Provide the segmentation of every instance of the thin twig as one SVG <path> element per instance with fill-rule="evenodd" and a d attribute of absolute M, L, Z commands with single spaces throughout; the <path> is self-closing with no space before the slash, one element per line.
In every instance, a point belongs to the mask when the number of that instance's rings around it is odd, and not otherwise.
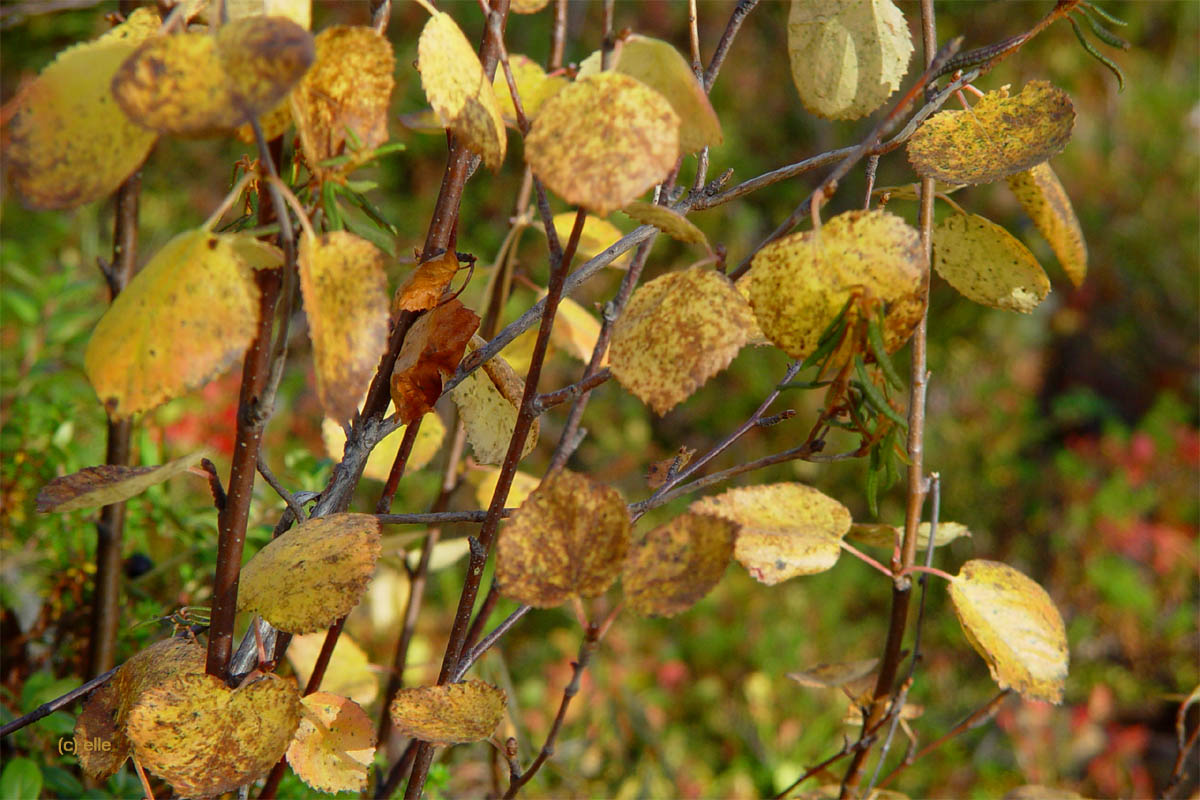
<path fill-rule="evenodd" d="M 586 376 L 576 383 L 568 385 L 557 390 L 539 395 L 535 401 L 535 409 L 539 414 L 562 403 L 579 397 L 590 392 L 609 380 L 613 375 L 607 367 Z"/>
<path fill-rule="evenodd" d="M 3 725 L 0 729 L 0 740 L 15 732 L 56 712 L 69 706 L 103 684 L 116 673 L 118 668 L 112 668 L 90 680 L 78 687 L 52 700 L 42 704 L 32 711 Z"/>
<path fill-rule="evenodd" d="M 400 514 L 378 514 L 374 516 L 382 524 L 407 524 L 438 525 L 452 523 L 481 523 L 486 519 L 489 512 L 485 510 L 473 510 L 469 511 L 452 511 Z M 511 508 L 500 509 L 499 515 L 503 518 L 509 517 L 517 509 Z"/>
<path fill-rule="evenodd" d="M 460 681 L 473 664 L 504 635 L 508 632 L 511 627 L 531 610 L 529 606 L 521 605 L 494 629 L 483 637 L 478 643 L 474 644 L 461 660 L 453 678 L 453 682 Z"/>
<path fill-rule="evenodd" d="M 738 4 L 733 11 L 704 75 L 704 89 L 710 92 L 734 39 L 746 17 L 754 8 L 760 0 L 739 0 Z"/>
<path fill-rule="evenodd" d="M 257 471 L 285 502 L 297 521 L 304 521 L 305 515 L 302 506 L 292 494 L 282 484 L 270 469 L 260 449 L 256 463 Z"/>

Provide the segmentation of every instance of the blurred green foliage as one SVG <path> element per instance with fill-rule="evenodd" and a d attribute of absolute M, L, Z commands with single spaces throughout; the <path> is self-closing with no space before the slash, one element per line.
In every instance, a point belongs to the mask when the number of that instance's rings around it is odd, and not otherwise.
<path fill-rule="evenodd" d="M 1133 49 L 1115 56 L 1129 78 L 1126 92 L 1057 24 L 979 82 L 984 89 L 1046 77 L 1069 92 L 1079 113 L 1073 140 L 1054 165 L 1075 204 L 1091 252 L 1088 282 L 1074 291 L 1003 185 L 964 189 L 954 199 L 1017 232 L 1049 268 L 1055 291 L 1033 316 L 1021 317 L 972 305 L 935 280 L 931 310 L 928 466 L 943 476 L 941 517 L 966 523 L 975 535 L 939 552 L 937 564 L 952 572 L 971 556 L 1008 561 L 1043 584 L 1065 613 L 1073 666 L 1061 710 L 1010 701 L 993 724 L 965 734 L 910 768 L 895 786 L 915 796 L 995 797 L 1024 782 L 1070 787 L 1090 796 L 1143 796 L 1161 786 L 1174 758 L 1173 709 L 1197 682 L 1198 385 L 1197 213 L 1200 6 L 1191 3 L 1104 3 L 1124 20 Z M 882 649 L 890 587 L 868 568 L 847 558 L 831 572 L 767 589 L 733 565 L 721 585 L 694 609 L 672 620 L 621 619 L 608 635 L 570 712 L 555 758 L 526 790 L 526 796 L 739 797 L 771 795 L 842 744 L 845 698 L 797 686 L 784 673 L 822 662 L 869 658 Z M 0 718 L 6 721 L 80 683 L 84 666 L 94 531 L 92 514 L 35 515 L 32 498 L 47 481 L 104 459 L 104 415 L 82 373 L 82 348 L 108 300 L 95 260 L 110 252 L 111 207 L 104 202 L 66 214 L 30 212 L 5 195 L 0 270 L 0 544 L 3 548 L 3 659 Z M 733 167 L 736 181 L 858 139 L 868 124 L 813 120 L 796 102 L 786 59 L 785 5 L 766 3 L 751 14 L 712 93 L 726 141 L 712 152 L 711 175 Z M 597 389 L 585 421 L 589 434 L 572 463 L 637 499 L 645 495 L 644 470 L 684 445 L 703 449 L 747 417 L 782 374 L 787 358 L 770 348 L 749 349 L 691 400 L 661 420 L 614 384 Z M 125 554 L 148 557 L 153 568 L 128 583 L 120 653 L 125 657 L 170 631 L 159 619 L 182 605 L 205 605 L 214 558 L 215 516 L 203 480 L 186 476 L 129 501 Z M 528 763 L 548 730 L 579 644 L 578 628 L 566 611 L 530 614 L 477 669 L 508 692 L 522 757 Z M 229 187 L 230 164 L 249 150 L 238 143 L 162 141 L 144 170 L 140 262 L 177 232 L 204 219 Z M 444 164 L 444 138 L 407 132 L 397 122 L 392 131 L 408 148 L 358 175 L 379 185 L 367 193 L 395 236 L 344 203 L 348 226 L 371 234 L 403 260 L 422 240 Z M 913 726 L 927 743 L 995 695 L 983 661 L 970 651 L 936 581 L 927 600 L 924 657 L 909 699 L 927 708 Z M 292 490 L 319 490 L 330 475 L 302 324 L 264 450 L 277 474 Z M 238 376 L 234 373 L 145 417 L 138 425 L 137 458 L 153 464 L 209 444 L 227 473 Z M 73 713 L 58 712 L 4 741 L 0 793 L 38 783 L 50 796 L 137 796 L 141 789 L 128 767 L 101 787 L 86 786 L 56 743 L 72 729 Z M 505 171 L 474 175 L 464 198 L 458 246 L 481 262 L 465 298 L 477 304 L 520 186 L 518 143 Z M 5 99 L 65 46 L 105 29 L 97 7 L 36 14 L 3 31 Z M 820 174 L 794 179 L 693 218 L 736 262 L 810 191 Z M 1051 3 L 939 4 L 939 34 L 977 47 L 1026 29 Z M 432 681 L 462 577 L 453 566 L 435 574 L 414 644 L 409 682 Z M 801 479 L 842 500 L 863 520 L 865 463 L 779 465 L 735 482 Z M 479 796 L 502 769 L 486 746 L 454 748 L 429 782 L 429 796 Z M 413 68 L 420 8 L 397 4 L 391 28 L 397 56 L 396 114 L 418 110 L 425 102 Z M 754 433 L 712 465 L 716 469 L 784 449 L 804 435 L 820 398 L 796 393 L 797 419 Z M 616 24 L 686 46 L 686 4 L 618 4 Z M 377 664 L 389 664 L 399 621 L 356 612 L 346 627 Z M 599 44 L 599 4 L 572 4 L 568 60 L 579 61 Z M 550 14 L 510 21 L 507 47 L 545 61 Z M 441 460 L 401 483 L 395 510 L 424 510 L 437 493 Z M 283 503 L 260 486 L 247 554 L 267 541 Z M 545 238 L 528 233 L 519 242 L 519 269 L 537 283 L 546 280 Z M 646 277 L 687 264 L 697 253 L 665 239 L 654 246 Z M 707 57 L 725 24 L 731 3 L 699 5 L 702 48 Z M 364 4 L 319 4 L 313 26 L 365 22 Z M 866 186 L 859 169 L 844 181 L 828 212 L 858 206 Z M 560 352 L 549 362 L 544 387 L 575 381 L 580 366 Z M 912 182 L 913 176 L 899 153 L 880 162 L 879 185 Z M 586 306 L 610 297 L 620 275 L 593 280 L 578 298 Z M 881 495 L 881 521 L 903 519 L 903 487 Z M 450 7 L 472 40 L 482 31 L 473 3 Z M 555 442 L 563 415 L 552 412 L 543 423 L 543 442 Z M 373 507 L 378 484 L 364 480 L 356 508 Z M 639 532 L 681 509 L 683 500 L 647 516 Z M 289 774 L 279 796 L 307 797 L 307 789 Z M 455 507 L 477 507 L 472 491 L 461 491 Z M 896 200 L 891 209 L 913 219 L 916 206 Z"/>

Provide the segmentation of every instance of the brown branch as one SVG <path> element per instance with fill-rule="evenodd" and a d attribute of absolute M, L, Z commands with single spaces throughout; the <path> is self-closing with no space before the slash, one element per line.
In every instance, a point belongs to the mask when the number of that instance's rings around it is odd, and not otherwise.
<path fill-rule="evenodd" d="M 531 606 L 521 605 L 494 629 L 485 636 L 477 643 L 470 645 L 467 651 L 461 659 L 453 677 L 453 681 L 459 681 L 476 661 L 504 635 L 510 630 L 512 626 L 531 610 Z M 479 618 L 483 618 L 482 613 Z"/>
<path fill-rule="evenodd" d="M 12 720 L 0 727 L 0 740 L 15 732 L 56 712 L 67 707 L 77 700 L 83 697 L 103 684 L 116 673 L 117 668 L 112 668 L 67 693 L 45 703 L 28 713 L 18 718 Z"/>
<path fill-rule="evenodd" d="M 739 0 L 738 4 L 733 11 L 712 58 L 704 74 L 704 87 L 706 92 L 710 92 L 734 39 L 746 17 L 754 8 L 760 0 Z"/>
<path fill-rule="evenodd" d="M 613 375 L 607 367 L 598 371 L 584 377 L 579 381 L 561 388 L 557 390 L 539 395 L 535 400 L 535 410 L 539 414 L 569 400 L 580 398 L 609 380 Z"/>
<path fill-rule="evenodd" d="M 423 416 L 414 420 L 407 426 L 391 468 L 384 488 L 376 505 L 376 514 L 383 515 L 389 512 L 393 500 L 419 432 Z"/>

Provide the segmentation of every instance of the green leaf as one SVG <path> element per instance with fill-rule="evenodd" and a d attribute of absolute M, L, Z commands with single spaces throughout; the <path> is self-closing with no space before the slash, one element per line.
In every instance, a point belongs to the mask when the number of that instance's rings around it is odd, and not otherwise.
<path fill-rule="evenodd" d="M 0 775 L 0 794 L 7 798 L 35 798 L 39 796 L 43 785 L 42 775 L 36 763 L 29 759 L 22 757 L 17 757 L 8 761 Z"/>

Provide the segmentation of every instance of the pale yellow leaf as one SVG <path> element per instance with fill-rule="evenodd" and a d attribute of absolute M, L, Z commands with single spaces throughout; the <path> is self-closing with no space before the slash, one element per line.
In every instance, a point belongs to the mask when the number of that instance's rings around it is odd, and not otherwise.
<path fill-rule="evenodd" d="M 570 298 L 563 296 L 560 301 L 551 333 L 551 344 L 562 349 L 575 358 L 585 363 L 589 363 L 600 333 L 601 327 L 600 321 L 582 306 Z M 598 365 L 602 367 L 608 365 L 608 356 L 606 352 Z"/>
<path fill-rule="evenodd" d="M 230 19 L 252 16 L 279 16 L 288 18 L 306 30 L 311 30 L 311 0 L 224 0 Z"/>
<path fill-rule="evenodd" d="M 548 76 L 539 64 L 523 54 L 509 54 L 509 64 L 526 119 L 531 122 L 536 116 L 542 104 L 568 84 L 567 79 L 558 75 Z M 498 106 L 505 123 L 511 127 L 517 127 L 517 114 L 507 79 L 502 68 L 498 67 L 493 82 L 493 86 Z"/>
<path fill-rule="evenodd" d="M 938 274 L 960 293 L 974 302 L 1003 310 L 1030 313 L 1050 292 L 1050 282 L 1044 271 L 1025 245 L 1000 226 L 978 215 L 951 214 L 934 229 L 934 266 Z"/>
<path fill-rule="evenodd" d="M 406 472 L 418 470 L 428 465 L 440 450 L 445 434 L 445 426 L 436 414 L 427 414 L 421 418 L 421 425 L 406 465 Z M 387 436 L 374 447 L 369 455 L 362 476 L 383 482 L 387 480 L 399 449 L 407 426 L 402 426 Z M 322 436 L 328 456 L 338 462 L 343 458 L 346 436 L 343 427 L 327 416 L 322 422 Z M 385 417 L 394 414 L 394 405 L 390 405 Z"/>
<path fill-rule="evenodd" d="M 379 673 L 371 667 L 366 651 L 344 630 L 338 638 L 321 684 L 322 690 L 349 698 L 362 706 L 367 706 L 375 700 L 379 693 Z M 293 636 L 287 651 L 287 658 L 298 681 L 303 685 L 307 685 L 326 638 L 326 631 Z"/>
<path fill-rule="evenodd" d="M 525 389 L 524 382 L 501 357 L 497 356 L 485 363 L 482 369 L 475 370 L 450 392 L 460 412 L 476 461 L 486 464 L 499 464 L 505 456 L 516 425 L 518 411 Z M 540 426 L 536 419 L 525 440 L 520 457 L 524 458 L 536 447 Z M 467 352 L 472 352 L 486 342 L 476 334 L 469 345 Z"/>
<path fill-rule="evenodd" d="M 1080 286 L 1087 274 L 1087 248 L 1080 225 L 1065 189 L 1048 163 L 1042 163 L 1028 171 L 1009 176 L 1007 180 L 1009 186 L 1037 228 L 1047 240 L 1067 275 L 1075 286 Z"/>
<path fill-rule="evenodd" d="M 589 260 L 605 250 L 624 236 L 623 232 L 605 219 L 588 214 L 585 219 L 576 250 L 577 258 L 582 261 Z M 569 238 L 576 216 L 575 212 L 564 212 L 553 216 L 553 224 L 560 243 L 565 243 Z M 631 251 L 626 251 L 607 265 L 614 268 L 626 268 L 631 258 Z M 544 235 L 544 228 L 538 225 L 534 228 Z"/>
<path fill-rule="evenodd" d="M 327 692 L 319 692 L 302 697 L 303 708 L 302 718 L 286 754 L 289 765 L 307 786 L 321 792 L 332 793 L 347 791 L 358 792 L 366 788 L 368 770 L 374 757 L 376 740 L 374 723 L 362 708 L 352 700 Z"/>
<path fill-rule="evenodd" d="M 543 8 L 548 4 L 549 0 L 513 0 L 510 4 L 510 9 L 511 13 L 520 14 L 530 14 L 535 13 Z"/>
<path fill-rule="evenodd" d="M 485 468 L 480 470 L 473 471 L 468 474 L 468 480 L 476 485 L 476 491 L 475 496 L 481 508 L 489 508 L 499 479 L 500 472 L 499 468 Z M 515 472 L 506 503 L 508 507 L 516 507 L 522 504 L 528 497 L 541 483 L 541 479 L 519 470 Z"/>

